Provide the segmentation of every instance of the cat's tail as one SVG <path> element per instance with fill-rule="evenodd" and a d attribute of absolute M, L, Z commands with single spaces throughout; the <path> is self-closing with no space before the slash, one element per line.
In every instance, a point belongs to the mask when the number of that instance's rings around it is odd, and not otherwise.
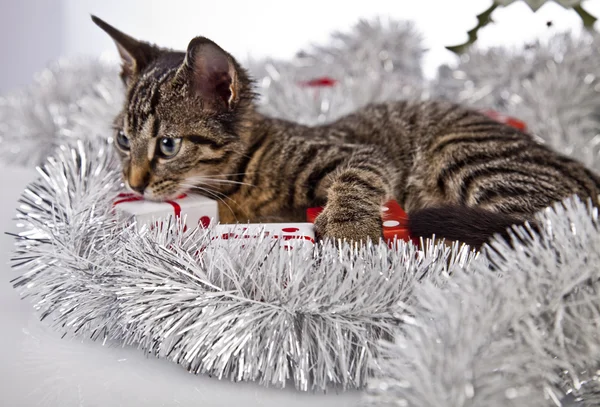
<path fill-rule="evenodd" d="M 413 211 L 409 215 L 409 229 L 413 238 L 431 238 L 434 234 L 436 239 L 444 239 L 448 241 L 458 241 L 478 249 L 495 235 L 498 235 L 510 243 L 511 241 L 508 231 L 512 225 L 524 225 L 525 223 L 522 219 L 508 215 L 478 208 L 458 206 L 439 206 Z M 536 226 L 531 224 L 533 230 L 536 231 Z"/>

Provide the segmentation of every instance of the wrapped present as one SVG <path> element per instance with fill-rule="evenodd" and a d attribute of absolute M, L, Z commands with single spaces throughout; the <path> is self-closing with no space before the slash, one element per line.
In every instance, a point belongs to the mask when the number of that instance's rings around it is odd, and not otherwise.
<path fill-rule="evenodd" d="M 395 239 L 396 240 L 412 241 L 415 245 L 419 246 L 419 239 L 414 238 L 411 236 L 408 223 L 409 217 L 395 200 L 390 200 L 382 208 L 382 218 L 383 234 L 384 238 L 388 244 L 392 245 Z"/>
<path fill-rule="evenodd" d="M 408 227 L 408 216 L 395 200 L 390 200 L 381 207 L 382 215 L 383 238 L 389 245 L 393 244 L 395 240 L 414 241 L 412 242 L 418 245 L 418 239 L 413 239 L 410 235 L 410 231 Z M 322 207 L 314 207 L 312 208 L 308 208 L 306 212 L 307 221 L 313 223 L 323 209 Z"/>
<path fill-rule="evenodd" d="M 295 247 L 307 245 L 314 245 L 315 241 L 314 225 L 311 223 L 267 223 L 263 224 L 223 224 L 215 226 L 213 241 L 236 239 L 249 239 L 264 238 L 277 240 L 280 242 L 280 246 L 287 250 L 293 250 Z"/>
<path fill-rule="evenodd" d="M 171 216 L 184 223 L 184 230 L 195 228 L 199 225 L 203 227 L 207 227 L 213 222 L 218 222 L 218 206 L 216 201 L 200 195 L 188 195 L 184 194 L 173 200 L 168 200 L 163 202 L 147 201 L 137 195 L 124 193 L 119 195 L 117 199 L 113 204 L 117 217 L 117 219 L 127 221 L 134 219 L 138 227 L 147 226 L 152 228 L 157 226 L 163 220 Z"/>
<path fill-rule="evenodd" d="M 267 238 L 277 240 L 284 249 L 291 250 L 299 245 L 307 244 L 314 245 L 315 241 L 314 226 L 310 223 L 235 224 L 218 224 L 218 205 L 216 201 L 200 195 L 183 195 L 175 199 L 162 202 L 148 201 L 134 194 L 122 193 L 113 204 L 118 220 L 126 222 L 135 220 L 137 227 L 147 226 L 151 228 L 160 227 L 160 222 L 165 221 L 170 215 L 184 223 L 183 230 L 192 229 L 198 226 L 207 227 L 216 224 L 211 232 L 213 236 L 211 240 L 216 243 L 230 239 L 246 239 Z"/>

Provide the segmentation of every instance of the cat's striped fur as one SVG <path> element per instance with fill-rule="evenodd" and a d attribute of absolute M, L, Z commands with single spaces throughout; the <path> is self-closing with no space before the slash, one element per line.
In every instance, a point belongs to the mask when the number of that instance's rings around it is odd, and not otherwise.
<path fill-rule="evenodd" d="M 127 86 L 126 105 L 114 124 L 127 148 L 120 148 L 125 179 L 130 187 L 150 199 L 167 199 L 190 189 L 220 199 L 221 222 L 302 221 L 308 206 L 327 205 L 315 224 L 322 237 L 358 240 L 378 239 L 382 234 L 380 204 L 394 197 L 413 219 L 413 229 L 423 236 L 432 233 L 478 245 L 493 233 L 502 231 L 511 224 L 531 219 L 533 214 L 557 201 L 576 194 L 597 204 L 600 191 L 600 178 L 580 164 L 534 141 L 530 136 L 478 113 L 447 102 L 393 102 L 370 106 L 330 124 L 318 127 L 308 127 L 263 116 L 255 110 L 251 82 L 245 70 L 227 53 L 211 41 L 201 37 L 192 40 L 186 52 L 174 52 L 134 40 L 95 17 L 95 22 L 112 36 L 117 44 L 123 60 L 123 79 Z M 180 149 L 171 159 L 160 155 L 160 143 L 174 143 L 163 138 L 179 140 Z M 443 219 L 450 216 L 445 228 Z"/>

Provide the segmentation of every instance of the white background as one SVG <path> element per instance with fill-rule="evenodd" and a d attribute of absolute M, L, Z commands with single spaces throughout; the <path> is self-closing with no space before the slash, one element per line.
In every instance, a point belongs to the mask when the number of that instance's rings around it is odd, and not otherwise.
<path fill-rule="evenodd" d="M 425 73 L 432 77 L 440 63 L 451 62 L 456 58 L 443 47 L 463 42 L 467 31 L 475 25 L 475 16 L 490 5 L 491 0 L 391 0 L 343 1 L 305 0 L 301 2 L 256 0 L 205 1 L 159 0 L 102 1 L 80 0 L 0 0 L 0 92 L 23 85 L 50 60 L 62 56 L 116 54 L 114 46 L 107 36 L 92 24 L 88 14 L 94 13 L 131 35 L 169 47 L 184 48 L 194 35 L 204 35 L 210 37 L 242 60 L 248 55 L 286 58 L 311 43 L 324 43 L 333 29 L 346 30 L 361 17 L 381 16 L 413 20 L 424 35 L 425 45 L 429 50 L 425 62 Z M 0 239 L 0 323 L 0 406 L 203 406 L 354 406 L 360 398 L 356 393 L 313 395 L 264 388 L 250 383 L 235 384 L 190 375 L 176 365 L 163 360 L 149 359 L 135 349 L 107 348 L 95 343 L 63 339 L 37 320 L 29 303 L 20 299 L 8 281 L 16 275 L 6 265 L 13 240 L 4 234 Z M 563 10 L 558 4 L 548 4 L 534 15 L 526 5 L 518 3 L 494 13 L 495 24 L 481 31 L 479 45 L 518 45 L 536 38 L 546 38 L 554 32 L 566 29 L 579 30 L 580 22 L 574 12 Z M 2 198 L 0 202 L 0 232 L 10 230 L 17 197 L 35 174 L 31 171 L 0 168 L 2 179 Z M 600 0 L 587 1 L 586 9 L 600 17 Z M 552 28 L 546 26 L 546 21 L 552 21 Z"/>
<path fill-rule="evenodd" d="M 33 73 L 45 66 L 48 60 L 59 56 L 96 55 L 105 52 L 115 56 L 116 52 L 109 38 L 90 21 L 89 14 L 93 13 L 133 36 L 166 46 L 184 49 L 191 38 L 197 35 L 207 36 L 242 60 L 249 55 L 258 57 L 267 55 L 284 58 L 292 56 L 298 49 L 313 43 L 324 43 L 332 30 L 346 30 L 359 19 L 380 16 L 412 20 L 424 36 L 424 44 L 429 50 L 425 62 L 425 72 L 431 78 L 440 63 L 453 61 L 455 56 L 443 47 L 462 43 L 466 38 L 466 32 L 476 25 L 476 15 L 489 7 L 491 0 L 394 0 L 342 1 L 310 0 L 296 1 L 274 0 L 103 0 L 0 0 L 0 54 L 3 62 L 0 66 L 0 92 L 27 83 Z M 535 38 L 545 38 L 558 30 L 579 30 L 581 24 L 578 15 L 552 2 L 545 5 L 535 14 L 521 1 L 504 8 L 497 9 L 493 16 L 496 23 L 480 32 L 480 46 L 501 45 L 517 45 Z M 600 16 L 600 0 L 589 0 L 584 4 L 591 13 Z M 552 21 L 552 28 L 546 26 L 546 21 Z"/>

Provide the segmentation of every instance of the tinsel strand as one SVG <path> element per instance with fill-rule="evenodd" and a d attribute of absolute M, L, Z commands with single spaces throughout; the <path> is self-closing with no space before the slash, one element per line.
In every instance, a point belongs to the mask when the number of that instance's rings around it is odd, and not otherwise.
<path fill-rule="evenodd" d="M 515 237 L 522 242 L 514 251 L 503 241 L 496 241 L 486 250 L 485 257 L 491 263 L 474 262 L 468 271 L 455 274 L 447 285 L 439 286 L 426 282 L 416 287 L 413 294 L 415 323 L 403 326 L 392 344 L 386 345 L 377 363 L 379 376 L 371 381 L 366 400 L 368 405 L 442 406 L 543 406 L 558 405 L 573 388 L 580 389 L 583 382 L 593 381 L 599 362 L 600 304 L 598 275 L 600 271 L 600 226 L 597 209 L 591 210 L 576 198 L 546 211 L 538 217 L 545 229 L 540 236 L 533 235 L 522 228 L 515 229 Z"/>
<path fill-rule="evenodd" d="M 48 162 L 40 171 L 43 176 L 25 190 L 19 216 L 24 231 L 19 234 L 13 266 L 25 272 L 13 282 L 17 289 L 32 300 L 43 317 L 51 317 L 55 326 L 64 332 L 136 345 L 146 352 L 175 361 L 194 373 L 205 373 L 233 380 L 252 380 L 282 388 L 290 378 L 297 388 L 304 390 L 325 389 L 333 384 L 352 389 L 363 387 L 369 372 L 368 363 L 378 352 L 378 340 L 390 337 L 394 329 L 406 317 L 399 304 L 409 303 L 412 291 L 418 282 L 443 278 L 470 263 L 475 255 L 465 247 L 429 244 L 423 252 L 401 241 L 392 251 L 384 244 L 358 248 L 347 245 L 341 251 L 332 244 L 288 252 L 272 240 L 212 242 L 211 228 L 183 232 L 179 224 L 173 223 L 165 229 L 141 230 L 116 223 L 110 208 L 121 184 L 108 144 L 100 140 L 96 142 L 81 143 Z"/>

